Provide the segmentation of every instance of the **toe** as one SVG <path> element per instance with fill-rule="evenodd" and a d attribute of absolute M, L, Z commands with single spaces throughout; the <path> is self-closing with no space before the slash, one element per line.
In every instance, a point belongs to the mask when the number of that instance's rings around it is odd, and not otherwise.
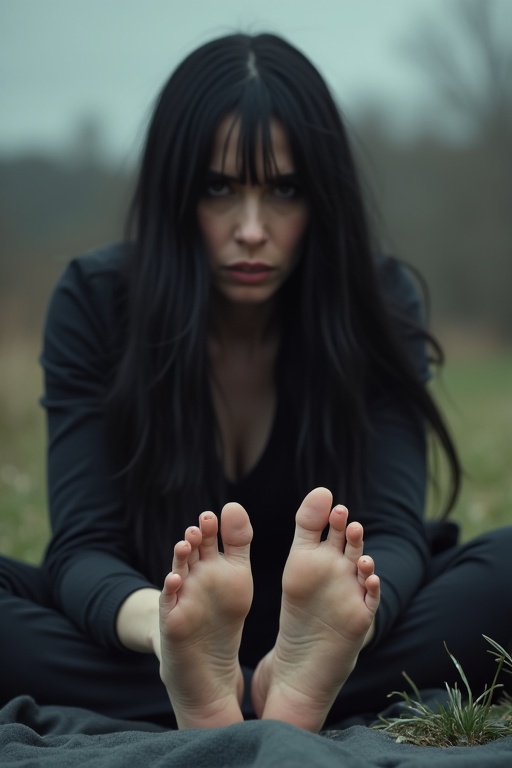
<path fill-rule="evenodd" d="M 315 544 L 320 542 L 321 535 L 328 523 L 332 505 L 332 494 L 328 489 L 320 487 L 313 490 L 306 496 L 299 509 L 296 515 L 296 527 L 294 544 Z"/>
<path fill-rule="evenodd" d="M 375 614 L 379 606 L 380 598 L 380 578 L 374 573 L 366 579 L 365 587 L 366 589 L 365 602 L 370 611 Z"/>
<path fill-rule="evenodd" d="M 221 516 L 221 535 L 224 553 L 227 558 L 239 558 L 248 559 L 253 535 L 253 531 L 248 514 L 240 504 L 234 502 L 230 502 L 224 506 Z"/>
<path fill-rule="evenodd" d="M 366 584 L 369 578 L 373 575 L 375 571 L 374 562 L 372 558 L 368 556 L 361 556 L 357 562 L 357 574 L 358 580 L 361 585 L 366 588 Z"/>
<path fill-rule="evenodd" d="M 365 579 L 374 573 L 375 568 L 373 558 L 366 555 L 359 558 L 357 562 L 358 571 Z"/>
<path fill-rule="evenodd" d="M 196 526 L 191 526 L 186 529 L 184 539 L 190 544 L 191 550 L 188 559 L 188 563 L 189 567 L 199 560 L 199 545 L 201 544 L 202 536 L 200 528 Z"/>
<path fill-rule="evenodd" d="M 345 555 L 354 565 L 358 565 L 358 562 L 363 553 L 363 537 L 364 533 L 363 528 L 359 522 L 351 522 L 346 529 L 346 538 Z"/>
<path fill-rule="evenodd" d="M 172 573 L 179 575 L 181 579 L 185 579 L 187 577 L 189 570 L 189 557 L 191 553 L 191 546 L 189 542 L 185 540 L 182 540 L 175 545 L 174 550 L 174 554 L 172 564 Z"/>
<path fill-rule="evenodd" d="M 202 539 L 199 549 L 199 555 L 201 560 L 218 557 L 218 518 L 213 512 L 207 511 L 201 514 L 199 520 Z"/>
<path fill-rule="evenodd" d="M 160 609 L 166 612 L 172 609 L 176 604 L 177 600 L 177 593 L 184 580 L 177 573 L 171 572 L 166 576 L 161 594 L 159 600 Z"/>
<path fill-rule="evenodd" d="M 337 549 L 342 552 L 344 551 L 346 542 L 345 530 L 348 516 L 348 512 L 347 508 L 341 505 L 337 505 L 333 509 L 329 517 L 329 529 L 327 537 L 327 542 L 332 545 Z"/>

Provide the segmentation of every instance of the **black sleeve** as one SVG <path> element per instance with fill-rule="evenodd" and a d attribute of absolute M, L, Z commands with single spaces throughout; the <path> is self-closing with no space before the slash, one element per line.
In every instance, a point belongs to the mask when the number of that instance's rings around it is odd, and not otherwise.
<path fill-rule="evenodd" d="M 113 275 L 100 258 L 92 255 L 71 262 L 55 288 L 48 310 L 41 363 L 44 370 L 45 391 L 42 401 L 47 413 L 48 437 L 48 487 L 52 537 L 45 558 L 45 566 L 52 580 L 55 604 L 83 630 L 105 646 L 122 647 L 115 632 L 116 614 L 123 600 L 135 590 L 152 585 L 129 565 L 129 546 L 124 524 L 120 480 L 114 480 L 107 450 L 103 406 L 112 355 L 108 347 L 113 313 Z"/>
<path fill-rule="evenodd" d="M 420 379 L 426 383 L 430 378 L 430 371 L 425 334 L 426 320 L 423 298 L 419 290 L 419 284 L 410 271 L 397 260 L 389 256 L 380 256 L 377 265 L 377 273 L 383 298 L 390 314 L 397 333 Z"/>
<path fill-rule="evenodd" d="M 423 517 L 426 485 L 426 438 L 424 426 L 398 398 L 392 396 L 380 400 L 373 410 L 372 419 L 373 434 L 370 445 L 368 486 L 365 493 L 365 502 L 359 518 L 365 529 L 365 551 L 374 558 L 377 572 L 381 579 L 382 596 L 376 622 L 375 643 L 383 638 L 402 615 L 424 580 L 429 553 Z M 386 259 L 380 271 L 382 288 L 390 307 L 397 317 L 398 327 L 409 356 L 420 378 L 425 382 L 429 377 L 429 366 L 425 341 L 414 329 L 424 326 L 423 305 L 414 282 L 404 268 L 392 259 Z"/>

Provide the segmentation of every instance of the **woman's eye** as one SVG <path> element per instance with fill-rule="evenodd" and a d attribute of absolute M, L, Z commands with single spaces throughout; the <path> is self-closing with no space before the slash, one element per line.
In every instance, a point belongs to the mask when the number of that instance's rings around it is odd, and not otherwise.
<path fill-rule="evenodd" d="M 274 188 L 274 194 L 277 198 L 287 200 L 295 199 L 299 194 L 299 190 L 297 186 L 293 184 L 283 184 L 281 185 L 276 185 Z"/>
<path fill-rule="evenodd" d="M 230 189 L 228 185 L 224 182 L 220 181 L 212 181 L 207 184 L 205 191 L 207 196 L 213 198 L 220 197 L 224 197 L 230 193 Z"/>

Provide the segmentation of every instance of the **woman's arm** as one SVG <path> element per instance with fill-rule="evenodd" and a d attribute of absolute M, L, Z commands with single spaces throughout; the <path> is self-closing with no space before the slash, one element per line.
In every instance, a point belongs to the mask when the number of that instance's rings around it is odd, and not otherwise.
<path fill-rule="evenodd" d="M 124 517 L 122 481 L 115 477 L 107 446 L 104 411 L 104 401 L 115 361 L 111 346 L 115 301 L 115 289 L 121 257 L 120 249 L 111 248 L 72 261 L 55 287 L 48 311 L 41 362 L 44 370 L 45 392 L 42 401 L 47 413 L 48 435 L 48 488 L 52 535 L 45 559 L 45 566 L 52 582 L 55 602 L 83 631 L 90 634 L 102 645 L 121 648 L 125 644 L 116 631 L 116 618 L 120 607 L 131 593 L 156 587 L 132 567 L 133 557 L 129 534 Z"/>
<path fill-rule="evenodd" d="M 381 603 L 374 627 L 374 640 L 382 639 L 405 611 L 425 578 L 429 554 L 423 518 L 426 480 L 426 442 L 423 428 L 404 408 L 401 403 L 391 401 L 380 405 L 374 414 L 373 423 L 374 433 L 370 448 L 369 476 L 363 509 L 352 516 L 361 522 L 365 530 L 365 551 L 374 558 L 381 583 Z"/>
<path fill-rule="evenodd" d="M 364 507 L 355 516 L 365 526 L 365 550 L 374 557 L 382 585 L 382 599 L 374 630 L 374 640 L 382 639 L 404 612 L 425 578 L 429 554 L 423 517 L 425 500 L 427 469 L 426 435 L 424 425 L 405 403 L 403 397 L 388 391 L 388 396 L 375 405 L 371 414 L 373 431 L 369 446 L 369 468 Z M 378 266 L 378 274 L 385 298 L 394 312 L 419 328 L 424 327 L 424 314 L 422 302 L 415 284 L 404 267 L 390 257 L 381 257 Z M 429 376 L 429 366 L 425 342 L 420 333 L 414 333 L 401 321 L 397 329 L 420 379 L 426 382 Z"/>

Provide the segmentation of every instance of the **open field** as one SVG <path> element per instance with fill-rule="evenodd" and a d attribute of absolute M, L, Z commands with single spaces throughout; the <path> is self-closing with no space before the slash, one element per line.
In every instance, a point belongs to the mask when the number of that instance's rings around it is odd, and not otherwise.
<path fill-rule="evenodd" d="M 461 521 L 464 539 L 489 529 L 512 523 L 512 352 L 495 354 L 492 358 L 454 362 L 449 364 L 438 381 L 433 386 L 454 433 L 466 472 L 463 491 L 452 517 Z M 0 552 L 18 557 L 34 563 L 39 561 L 48 537 L 45 483 L 44 452 L 45 443 L 43 411 L 38 404 L 41 388 L 41 376 L 37 361 L 38 343 L 12 342 L 3 344 L 0 353 L 0 514 Z M 437 503 L 432 497 L 429 507 L 434 508 Z"/>
<path fill-rule="evenodd" d="M 491 359 L 453 362 L 446 367 L 439 380 L 434 383 L 434 391 L 454 434 L 465 472 L 462 491 L 452 516 L 461 523 L 464 540 L 487 530 L 512 523 L 512 354 L 503 355 Z"/>
<path fill-rule="evenodd" d="M 460 454 L 465 472 L 462 492 L 452 516 L 461 523 L 464 539 L 499 526 L 512 524 L 512 354 L 508 352 L 491 359 L 453 362 L 447 365 L 439 380 L 434 383 L 434 390 L 452 429 Z"/>
<path fill-rule="evenodd" d="M 39 561 L 48 537 L 48 531 L 45 478 L 45 443 L 44 414 L 38 403 L 42 387 L 42 378 L 38 362 L 39 346 L 37 342 L 30 343 L 13 341 L 3 344 L 0 353 L 0 449 L 0 552 L 18 557 L 34 563 Z"/>

